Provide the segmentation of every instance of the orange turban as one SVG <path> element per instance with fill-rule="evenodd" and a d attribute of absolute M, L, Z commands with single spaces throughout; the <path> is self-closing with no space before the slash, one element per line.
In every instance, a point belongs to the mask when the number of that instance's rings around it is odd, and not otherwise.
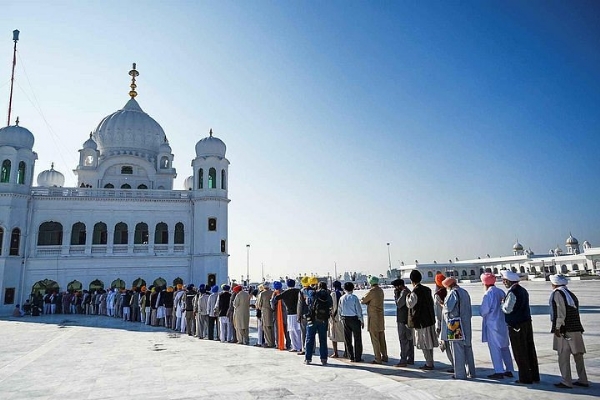
<path fill-rule="evenodd" d="M 233 292 L 236 293 L 240 293 L 238 292 L 242 291 L 242 286 L 238 285 L 236 285 L 235 287 L 234 285 Z"/>
<path fill-rule="evenodd" d="M 445 275 L 441 273 L 437 273 L 435 277 L 435 282 L 437 286 L 441 287 L 443 286 L 442 283 L 446 277 L 445 276 Z"/>

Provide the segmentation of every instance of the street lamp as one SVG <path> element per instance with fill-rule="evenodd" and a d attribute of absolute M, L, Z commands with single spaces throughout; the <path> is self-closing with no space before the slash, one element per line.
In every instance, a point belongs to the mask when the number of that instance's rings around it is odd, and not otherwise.
<path fill-rule="evenodd" d="M 390 247 L 390 243 L 387 243 L 388 259 L 389 263 L 390 279 L 392 276 L 391 262 Z"/>
<path fill-rule="evenodd" d="M 247 252 L 247 286 L 250 286 L 249 273 L 249 254 L 250 244 L 246 244 Z"/>

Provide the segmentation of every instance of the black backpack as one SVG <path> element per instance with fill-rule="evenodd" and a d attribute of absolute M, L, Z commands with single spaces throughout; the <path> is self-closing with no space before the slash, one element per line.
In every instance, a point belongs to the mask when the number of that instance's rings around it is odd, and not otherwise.
<path fill-rule="evenodd" d="M 328 291 L 324 290 L 319 290 L 313 297 L 311 305 L 311 315 L 313 319 L 320 322 L 325 322 L 329 320 L 330 314 L 330 297 Z"/>

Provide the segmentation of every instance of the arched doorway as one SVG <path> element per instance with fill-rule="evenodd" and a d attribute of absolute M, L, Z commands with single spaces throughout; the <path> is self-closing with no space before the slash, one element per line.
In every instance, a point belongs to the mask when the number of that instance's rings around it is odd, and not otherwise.
<path fill-rule="evenodd" d="M 209 288 L 215 285 L 216 285 L 216 274 L 208 274 L 207 279 L 207 287 L 209 287 Z"/>
<path fill-rule="evenodd" d="M 59 286 L 56 281 L 46 279 L 45 280 L 36 282 L 32 287 L 31 295 L 34 297 L 38 294 L 42 296 L 47 293 L 52 292 L 59 292 L 60 290 Z"/>
<path fill-rule="evenodd" d="M 160 277 L 156 279 L 155 279 L 153 283 L 153 284 L 157 289 L 160 288 L 166 288 L 166 280 L 161 277 Z"/>
<path fill-rule="evenodd" d="M 135 288 L 140 288 L 144 286 L 146 286 L 146 281 L 141 278 L 142 277 L 138 277 L 137 279 L 133 281 L 132 286 L 135 290 Z"/>
<path fill-rule="evenodd" d="M 173 280 L 173 286 L 177 286 L 179 284 L 183 284 L 183 279 L 179 277 L 178 277 Z"/>
<path fill-rule="evenodd" d="M 562 274 L 566 274 L 568 273 L 568 269 L 566 265 L 562 264 L 560 268 L 561 268 L 561 272 Z"/>
<path fill-rule="evenodd" d="M 67 286 L 67 290 L 72 293 L 77 292 L 82 290 L 82 283 L 76 280 L 72 280 Z"/>
<path fill-rule="evenodd" d="M 116 288 L 120 290 L 125 289 L 125 282 L 122 280 L 118 278 L 111 283 L 111 288 Z"/>
<path fill-rule="evenodd" d="M 97 279 L 96 279 L 89 284 L 89 290 L 90 292 L 94 292 L 98 290 L 103 290 L 104 288 L 104 283 L 101 281 Z"/>

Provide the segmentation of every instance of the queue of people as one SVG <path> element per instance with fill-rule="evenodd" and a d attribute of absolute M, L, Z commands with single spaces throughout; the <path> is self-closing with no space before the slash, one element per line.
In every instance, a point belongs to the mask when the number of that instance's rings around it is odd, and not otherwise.
<path fill-rule="evenodd" d="M 364 362 L 362 331 L 366 324 L 373 350 L 373 364 L 383 364 L 389 361 L 385 334 L 384 293 L 376 276 L 369 277 L 369 290 L 359 300 L 353 282 L 333 282 L 331 291 L 315 277 L 303 277 L 299 289 L 293 279 L 287 279 L 285 290 L 282 282 L 263 283 L 255 290 L 246 290 L 237 284 L 216 286 L 179 285 L 165 288 L 157 287 L 73 293 L 49 293 L 42 297 L 35 297 L 31 305 L 47 313 L 76 313 L 108 316 L 155 326 L 161 326 L 202 339 L 249 345 L 250 309 L 255 308 L 257 323 L 257 346 L 288 351 L 303 356 L 305 365 L 312 363 L 318 337 L 318 355 L 322 365 L 327 365 L 328 358 L 345 358 L 354 363 Z M 477 378 L 472 345 L 473 338 L 471 296 L 454 278 L 437 273 L 435 292 L 421 283 L 423 275 L 416 269 L 410 273 L 411 290 L 402 278 L 393 280 L 397 329 L 400 346 L 399 362 L 394 367 L 407 368 L 415 364 L 414 348 L 421 350 L 425 361 L 419 368 L 424 371 L 435 370 L 434 351 L 437 347 L 447 355 L 451 368 L 447 369 L 454 379 L 472 379 Z M 486 378 L 497 380 L 515 377 L 512 355 L 518 368 L 517 384 L 529 385 L 541 381 L 534 339 L 528 292 L 521 284 L 517 273 L 502 270 L 502 281 L 508 293 L 496 286 L 496 275 L 483 273 L 480 278 L 485 290 L 480 308 L 482 319 L 482 341 L 487 343 L 494 372 Z M 561 389 L 589 386 L 583 356 L 586 351 L 582 334 L 584 330 L 580 320 L 578 299 L 567 287 L 568 281 L 563 275 L 551 275 L 552 292 L 549 300 L 553 338 L 553 349 L 557 351 L 561 381 L 554 385 Z M 570 362 L 571 355 L 574 359 L 579 380 L 573 381 Z M 362 305 L 366 306 L 367 321 L 365 325 Z M 332 344 L 333 353 L 329 354 L 328 337 Z M 23 311 L 16 307 L 15 316 Z"/>

